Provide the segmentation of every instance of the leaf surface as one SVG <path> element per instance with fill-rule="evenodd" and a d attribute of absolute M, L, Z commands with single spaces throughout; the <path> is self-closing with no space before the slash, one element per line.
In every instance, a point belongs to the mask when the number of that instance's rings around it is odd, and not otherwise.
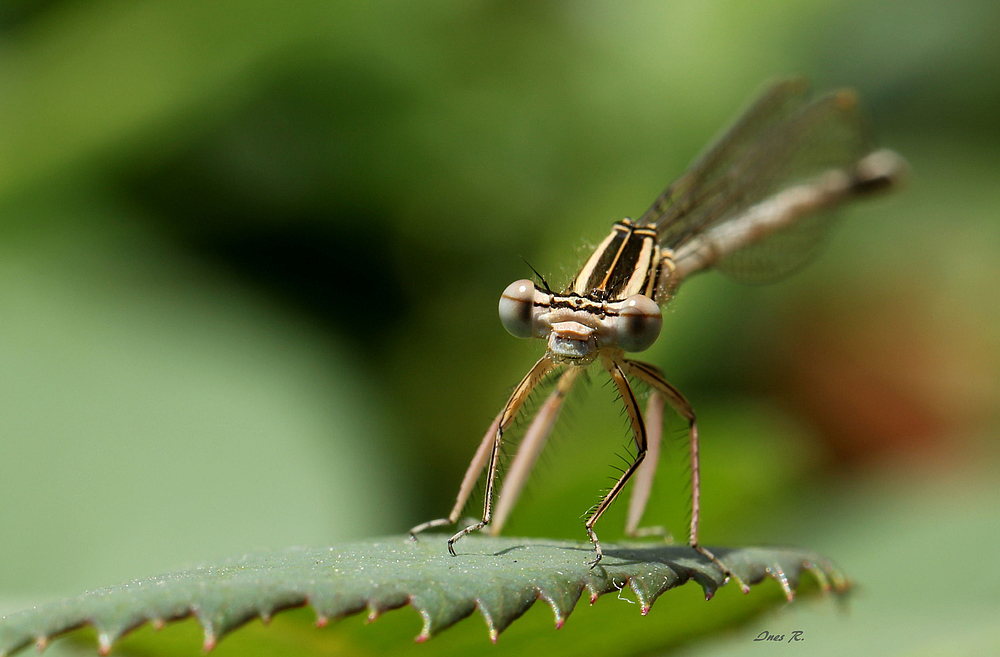
<path fill-rule="evenodd" d="M 719 569 L 687 546 L 636 544 L 604 545 L 605 557 L 595 569 L 588 566 L 593 554 L 589 543 L 520 538 L 471 536 L 458 543 L 459 556 L 449 556 L 444 536 L 427 535 L 414 544 L 405 536 L 324 548 L 298 548 L 250 554 L 211 565 L 108 587 L 0 618 L 0 655 L 8 655 L 32 642 L 43 648 L 56 636 L 89 624 L 96 630 L 101 653 L 106 653 L 120 636 L 148 622 L 156 626 L 194 615 L 204 630 L 204 649 L 212 649 L 219 638 L 256 617 L 267 620 L 279 610 L 310 604 L 320 625 L 363 611 L 373 620 L 386 611 L 410 605 L 420 614 L 424 625 L 416 640 L 421 642 L 478 610 L 485 619 L 492 640 L 541 598 L 553 610 L 556 626 L 560 628 L 584 593 L 592 603 L 602 594 L 631 588 L 644 616 L 661 593 L 694 579 L 710 599 L 725 581 Z M 843 593 L 850 587 L 844 575 L 827 559 L 803 550 L 772 548 L 711 548 L 745 583 L 756 584 L 768 577 L 776 578 L 790 601 L 804 569 L 810 572 L 823 590 Z"/>

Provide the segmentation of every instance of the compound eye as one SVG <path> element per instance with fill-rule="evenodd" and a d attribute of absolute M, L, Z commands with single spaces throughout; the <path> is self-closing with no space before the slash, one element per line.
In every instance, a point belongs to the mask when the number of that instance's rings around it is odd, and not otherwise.
<path fill-rule="evenodd" d="M 533 336 L 532 326 L 533 304 L 535 293 L 535 287 L 533 281 L 522 279 L 511 284 L 505 289 L 499 302 L 499 315 L 504 328 L 515 337 L 528 338 Z"/>
<path fill-rule="evenodd" d="M 624 350 L 631 352 L 639 352 L 648 349 L 657 339 L 662 327 L 662 316 L 659 306 L 651 299 L 644 295 L 637 294 L 627 298 L 621 311 L 618 324 L 617 345 Z"/>

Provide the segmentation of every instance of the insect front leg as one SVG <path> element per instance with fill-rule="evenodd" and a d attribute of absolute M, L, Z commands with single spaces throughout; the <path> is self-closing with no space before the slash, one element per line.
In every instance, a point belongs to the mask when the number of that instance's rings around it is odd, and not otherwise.
<path fill-rule="evenodd" d="M 483 513 L 481 521 L 462 529 L 448 540 L 448 550 L 455 557 L 454 543 L 467 534 L 480 530 L 489 524 L 492 516 L 493 500 L 497 467 L 504 433 L 511 425 L 533 389 L 556 367 L 556 363 L 547 356 L 543 356 L 532 368 L 515 389 L 499 417 L 489 453 L 489 464 L 487 468 L 487 478 Z"/>
<path fill-rule="evenodd" d="M 664 422 L 663 416 L 664 404 L 663 398 L 655 389 L 649 396 L 644 416 L 647 435 L 647 451 L 643 462 L 636 472 L 632 486 L 625 529 L 625 534 L 630 537 L 662 536 L 667 542 L 673 543 L 673 536 L 662 526 L 638 527 L 649 499 L 658 465 Z"/>
<path fill-rule="evenodd" d="M 623 360 L 622 364 L 626 373 L 635 376 L 649 385 L 687 421 L 689 426 L 689 450 L 691 466 L 691 485 L 692 489 L 691 506 L 691 520 L 689 536 L 689 545 L 719 567 L 727 578 L 732 578 L 746 594 L 750 588 L 710 551 L 700 545 L 698 535 L 700 515 L 700 473 L 699 442 L 696 418 L 693 408 L 680 392 L 664 380 L 662 372 L 655 366 L 637 361 Z"/>
<path fill-rule="evenodd" d="M 486 464 L 490 454 L 490 449 L 494 442 L 503 412 L 501 411 L 494 420 L 484 437 L 464 475 L 456 501 L 448 517 L 433 520 L 422 523 L 409 530 L 410 539 L 416 542 L 416 534 L 436 527 L 452 525 L 458 522 L 461 513 L 464 508 L 479 477 Z"/>
<path fill-rule="evenodd" d="M 596 557 L 589 565 L 593 568 L 602 560 L 603 554 L 598 538 L 593 528 L 597 521 L 615 499 L 642 463 L 647 451 L 647 438 L 645 425 L 634 394 L 625 374 L 614 356 L 606 353 L 602 355 L 602 364 L 608 371 L 619 392 L 628 414 L 636 447 L 636 455 L 632 463 L 625 471 L 596 507 L 587 519 L 585 525 L 589 537 L 595 547 Z"/>
<path fill-rule="evenodd" d="M 497 502 L 495 512 L 490 524 L 489 534 L 495 536 L 499 534 L 507 518 L 512 510 L 529 475 L 552 430 L 566 397 L 582 370 L 578 367 L 570 367 L 560 376 L 555 388 L 537 412 L 519 445 L 516 453 L 510 464 Z"/>

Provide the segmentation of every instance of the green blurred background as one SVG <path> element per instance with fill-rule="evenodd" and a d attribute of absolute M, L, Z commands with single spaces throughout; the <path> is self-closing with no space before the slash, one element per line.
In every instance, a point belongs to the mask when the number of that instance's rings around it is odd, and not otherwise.
<path fill-rule="evenodd" d="M 858 88 L 881 142 L 907 156 L 913 171 L 903 192 L 847 209 L 818 261 L 804 272 L 771 287 L 744 287 L 713 273 L 688 282 L 668 311 L 661 340 L 645 357 L 663 368 L 699 411 L 703 442 L 704 542 L 720 544 L 795 543 L 825 552 L 840 562 L 864 587 L 851 618 L 795 609 L 739 632 L 711 651 L 747 651 L 761 628 L 784 632 L 806 625 L 814 654 L 877 646 L 891 654 L 944 654 L 933 646 L 1000 647 L 997 492 L 1000 368 L 1000 66 L 996 36 L 1000 7 L 994 0 L 754 2 L 267 2 L 8 0 L 0 7 L 0 372 L 0 608 L 5 609 L 249 549 L 334 542 L 392 532 L 447 512 L 469 457 L 511 388 L 542 351 L 542 343 L 508 337 L 496 318 L 496 300 L 508 282 L 530 275 L 521 257 L 562 285 L 615 219 L 637 215 L 767 79 L 794 73 L 809 75 L 817 89 Z M 629 436 L 611 392 L 597 376 L 574 400 L 507 531 L 583 539 L 581 515 L 596 498 Z M 685 535 L 684 443 L 667 447 L 647 519 Z M 620 538 L 623 507 L 600 524 L 605 540 Z"/>

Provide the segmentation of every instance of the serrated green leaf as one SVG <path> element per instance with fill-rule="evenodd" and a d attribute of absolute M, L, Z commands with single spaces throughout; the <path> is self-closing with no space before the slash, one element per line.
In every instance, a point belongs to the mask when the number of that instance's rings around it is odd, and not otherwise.
<path fill-rule="evenodd" d="M 284 609 L 310 604 L 320 625 L 366 610 L 371 620 L 388 610 L 410 605 L 421 615 L 424 625 L 416 641 L 423 641 L 478 610 L 485 619 L 492 640 L 541 598 L 554 610 L 556 627 L 561 626 L 585 591 L 592 602 L 600 595 L 629 587 L 638 599 L 644 616 L 661 593 L 691 580 L 698 582 L 709 599 L 725 580 L 719 568 L 687 546 L 638 544 L 604 545 L 605 556 L 597 568 L 590 568 L 591 544 L 540 539 L 469 537 L 461 542 L 458 558 L 448 555 L 444 537 L 429 535 L 414 543 L 404 536 L 327 548 L 299 548 L 245 555 L 216 564 L 97 590 L 0 619 L 0 654 L 7 655 L 31 643 L 44 647 L 53 637 L 89 624 L 96 630 L 101 652 L 106 653 L 120 636 L 148 622 L 155 626 L 194 615 L 204 630 L 204 648 L 211 649 L 218 639 L 252 619 L 266 619 Z M 849 586 L 843 574 L 825 558 L 803 550 L 770 548 L 711 549 L 742 579 L 751 585 L 773 576 L 790 599 L 804 569 L 812 573 L 822 589 L 843 593 Z"/>

